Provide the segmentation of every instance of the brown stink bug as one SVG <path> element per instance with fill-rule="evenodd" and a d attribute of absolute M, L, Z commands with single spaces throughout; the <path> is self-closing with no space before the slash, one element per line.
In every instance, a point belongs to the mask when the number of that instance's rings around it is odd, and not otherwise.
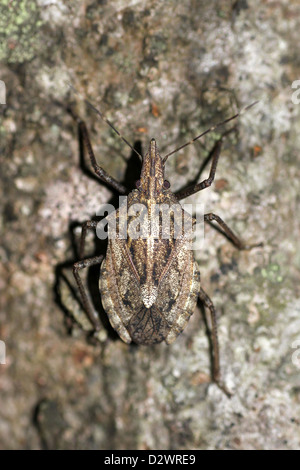
<path fill-rule="evenodd" d="M 184 211 L 179 201 L 210 186 L 214 179 L 223 137 L 217 143 L 212 154 L 212 159 L 209 177 L 201 182 L 176 193 L 172 193 L 169 182 L 165 179 L 165 163 L 170 155 L 199 139 L 202 136 L 237 117 L 241 112 L 212 127 L 164 157 L 160 156 L 155 139 L 151 140 L 148 151 L 144 157 L 140 157 L 142 161 L 141 175 L 136 184 L 136 189 L 130 192 L 125 203 L 107 217 L 109 222 L 114 220 L 114 237 L 110 231 L 106 256 L 100 256 L 84 259 L 84 250 L 87 230 L 96 229 L 98 222 L 91 220 L 83 224 L 80 245 L 80 260 L 74 264 L 73 271 L 80 292 L 83 305 L 90 320 L 97 331 L 101 328 L 100 320 L 92 305 L 80 276 L 80 270 L 96 264 L 101 264 L 99 285 L 102 303 L 111 324 L 124 342 L 150 345 L 164 341 L 168 344 L 172 343 L 185 327 L 196 306 L 199 298 L 210 313 L 212 328 L 211 332 L 213 349 L 213 380 L 229 396 L 231 395 L 220 379 L 219 350 L 215 309 L 213 303 L 200 285 L 200 272 L 191 247 L 191 236 L 196 220 Z M 133 207 L 144 208 L 146 215 L 146 226 L 155 207 L 169 208 L 170 221 L 169 232 L 164 232 L 160 209 L 156 220 L 156 230 L 146 233 L 146 236 L 134 237 L 129 230 L 131 223 L 137 223 L 140 212 L 132 212 Z M 95 172 L 99 178 L 108 184 L 122 195 L 126 194 L 126 188 L 106 173 L 96 162 L 85 123 L 71 113 L 77 120 Z M 212 213 L 204 214 L 204 222 L 216 221 L 225 234 L 239 250 L 248 250 L 261 244 L 246 245 L 236 236 L 220 217 Z M 124 142 L 136 151 L 100 112 L 85 100 L 114 130 Z M 178 219 L 182 230 L 178 235 Z M 182 224 L 183 219 L 191 223 L 186 225 Z M 249 109 L 254 103 L 243 110 Z"/>

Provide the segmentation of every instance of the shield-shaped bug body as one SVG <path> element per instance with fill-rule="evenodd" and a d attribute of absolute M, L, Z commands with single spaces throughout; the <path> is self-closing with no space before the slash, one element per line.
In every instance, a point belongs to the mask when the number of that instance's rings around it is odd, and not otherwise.
<path fill-rule="evenodd" d="M 119 238 L 116 232 L 115 237 L 109 238 L 106 259 L 102 264 L 100 279 L 100 292 L 103 305 L 113 327 L 127 344 L 133 341 L 139 344 L 152 344 L 164 341 L 169 344 L 182 332 L 195 308 L 200 288 L 200 274 L 191 249 L 191 233 L 180 229 L 177 225 L 193 227 L 186 221 L 192 217 L 184 211 L 176 198 L 168 188 L 168 182 L 164 180 L 164 167 L 154 139 L 151 139 L 148 153 L 144 157 L 141 176 L 136 189 L 129 194 L 128 201 L 114 215 L 117 221 L 117 232 L 124 232 L 120 229 L 121 219 L 127 224 L 126 238 Z M 129 229 L 138 216 L 144 230 L 144 234 L 139 230 L 140 237 L 130 237 Z M 134 207 L 141 210 L 138 214 L 129 215 Z M 162 222 L 162 217 L 167 219 Z"/>
<path fill-rule="evenodd" d="M 115 211 L 107 217 L 109 228 L 108 246 L 105 261 L 103 256 L 83 259 L 86 234 L 88 229 L 96 229 L 98 223 L 90 220 L 83 225 L 80 246 L 80 261 L 74 264 L 73 272 L 80 291 L 83 305 L 96 330 L 101 328 L 100 321 L 90 301 L 80 275 L 81 269 L 97 264 L 101 264 L 99 286 L 102 303 L 112 326 L 124 342 L 150 345 L 164 341 L 168 344 L 172 343 L 183 330 L 194 311 L 199 298 L 210 313 L 213 354 L 213 379 L 226 394 L 231 395 L 220 379 L 219 351 L 215 310 L 213 303 L 200 285 L 200 273 L 192 251 L 192 242 L 193 230 L 196 220 L 184 211 L 179 201 L 210 186 L 213 182 L 220 153 L 223 136 L 216 144 L 211 155 L 212 161 L 208 178 L 176 193 L 172 193 L 169 182 L 165 180 L 165 163 L 170 155 L 199 139 L 201 136 L 235 118 L 242 113 L 238 113 L 230 118 L 210 128 L 192 140 L 162 158 L 159 153 L 155 139 L 151 140 L 148 151 L 142 160 L 141 178 L 136 182 L 136 189 L 129 194 L 127 200 Z M 91 163 L 97 175 L 121 194 L 126 194 L 126 188 L 116 181 L 97 165 L 85 124 L 72 113 L 79 123 L 80 131 L 89 153 Z M 217 222 L 226 236 L 239 250 L 248 250 L 261 244 L 246 245 L 236 236 L 220 217 L 212 213 L 204 214 L 204 222 Z M 109 124 L 124 142 L 136 151 L 102 114 L 97 110 L 99 116 Z M 254 103 L 243 110 L 249 109 Z"/>

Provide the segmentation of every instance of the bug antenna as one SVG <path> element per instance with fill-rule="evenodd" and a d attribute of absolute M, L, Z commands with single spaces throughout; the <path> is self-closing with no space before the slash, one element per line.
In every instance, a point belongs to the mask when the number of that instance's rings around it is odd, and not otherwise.
<path fill-rule="evenodd" d="M 69 86 L 74 92 L 76 94 L 99 116 L 102 120 L 108 124 L 119 137 L 122 141 L 126 143 L 131 149 L 134 152 L 138 155 L 142 162 L 143 158 L 139 152 L 128 142 L 126 138 L 123 137 L 120 133 L 108 119 L 90 102 L 84 97 L 82 95 L 72 84 L 68 83 Z"/>
<path fill-rule="evenodd" d="M 214 125 L 206 130 L 196 137 L 194 138 L 190 141 L 177 148 L 163 157 L 163 163 L 164 165 L 169 156 L 175 153 L 189 145 L 192 144 L 203 136 L 212 131 L 235 119 L 243 114 L 248 110 L 257 104 L 260 101 L 256 101 L 251 104 L 241 109 L 241 110 L 231 117 L 226 119 L 225 120 Z"/>

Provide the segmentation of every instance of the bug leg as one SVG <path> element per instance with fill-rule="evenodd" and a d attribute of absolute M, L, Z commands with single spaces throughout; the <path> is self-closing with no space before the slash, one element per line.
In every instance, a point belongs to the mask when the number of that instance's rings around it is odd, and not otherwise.
<path fill-rule="evenodd" d="M 79 258 L 81 261 L 84 257 L 85 242 L 88 229 L 89 230 L 96 229 L 98 222 L 99 221 L 89 220 L 82 224 L 82 229 L 80 241 L 79 250 Z"/>
<path fill-rule="evenodd" d="M 212 159 L 209 177 L 201 182 L 190 186 L 184 189 L 179 191 L 175 194 L 178 200 L 180 200 L 192 195 L 212 185 L 215 175 L 218 161 L 220 154 L 223 139 L 223 135 L 220 140 L 216 143 L 212 153 Z"/>
<path fill-rule="evenodd" d="M 121 194 L 126 194 L 126 188 L 122 184 L 118 182 L 112 177 L 101 167 L 97 164 L 94 152 L 91 143 L 88 132 L 85 122 L 80 119 L 69 107 L 68 111 L 78 124 L 79 132 L 80 137 L 86 146 L 90 159 L 94 171 L 99 178 L 107 184 L 116 190 Z"/>
<path fill-rule="evenodd" d="M 233 232 L 226 224 L 218 215 L 211 213 L 209 213 L 204 215 L 204 221 L 209 223 L 213 221 L 215 221 L 218 223 L 222 230 L 217 229 L 232 242 L 234 246 L 240 250 L 249 250 L 255 247 L 258 247 L 263 246 L 263 243 L 249 244 L 247 244 L 238 238 Z"/>
<path fill-rule="evenodd" d="M 80 292 L 82 303 L 85 310 L 87 314 L 89 319 L 94 327 L 96 331 L 99 331 L 101 327 L 99 319 L 95 312 L 91 302 L 87 294 L 86 289 L 83 284 L 82 280 L 80 276 L 79 271 L 85 268 L 96 265 L 102 263 L 104 256 L 100 255 L 101 256 L 97 256 L 76 262 L 73 266 L 73 273 Z"/>
<path fill-rule="evenodd" d="M 230 398 L 233 394 L 230 392 L 222 381 L 220 375 L 220 362 L 219 345 L 218 338 L 217 323 L 215 309 L 213 303 L 209 297 L 204 290 L 200 287 L 199 297 L 205 307 L 209 309 L 211 321 L 211 328 L 212 328 L 210 333 L 211 337 L 213 357 L 213 380 L 224 393 Z"/>

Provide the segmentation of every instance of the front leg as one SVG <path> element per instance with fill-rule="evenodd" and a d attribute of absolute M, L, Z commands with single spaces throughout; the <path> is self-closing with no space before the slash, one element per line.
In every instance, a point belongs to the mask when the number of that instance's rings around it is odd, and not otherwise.
<path fill-rule="evenodd" d="M 90 140 L 87 128 L 84 122 L 80 120 L 79 125 L 80 134 L 83 138 L 83 140 L 86 145 L 89 155 L 91 163 L 95 172 L 100 179 L 117 191 L 121 194 L 126 194 L 126 188 L 122 184 L 118 182 L 112 177 L 101 167 L 97 164 Z"/>
<path fill-rule="evenodd" d="M 78 124 L 79 132 L 80 137 L 87 148 L 90 159 L 91 164 L 95 172 L 100 179 L 107 184 L 117 191 L 121 194 L 126 194 L 126 188 L 122 184 L 118 182 L 112 177 L 101 167 L 97 164 L 95 156 L 89 136 L 89 134 L 85 122 L 80 119 L 73 111 L 71 108 L 67 108 L 69 113 Z"/>
<path fill-rule="evenodd" d="M 200 287 L 199 298 L 205 307 L 209 309 L 211 321 L 212 328 L 210 334 L 211 332 L 211 336 L 213 355 L 213 380 L 224 393 L 230 398 L 232 394 L 227 388 L 221 379 L 220 372 L 220 358 L 218 337 L 217 324 L 215 309 L 213 303 L 209 297 L 204 290 Z"/>
<path fill-rule="evenodd" d="M 223 137 L 215 144 L 212 154 L 212 161 L 210 170 L 209 177 L 201 182 L 179 191 L 175 195 L 179 201 L 188 197 L 210 186 L 214 180 L 215 175 L 220 154 L 222 145 Z"/>
<path fill-rule="evenodd" d="M 211 160 L 211 165 L 210 169 L 209 176 L 201 182 L 191 185 L 184 189 L 178 191 L 175 194 L 178 200 L 181 200 L 190 196 L 206 188 L 210 187 L 214 180 L 222 146 L 224 138 L 234 131 L 236 131 L 236 127 L 232 127 L 232 128 L 223 133 L 220 139 L 217 141 L 207 159 L 206 158 L 201 167 L 199 173 L 199 177 L 202 173 L 202 171 L 208 162 Z"/>

